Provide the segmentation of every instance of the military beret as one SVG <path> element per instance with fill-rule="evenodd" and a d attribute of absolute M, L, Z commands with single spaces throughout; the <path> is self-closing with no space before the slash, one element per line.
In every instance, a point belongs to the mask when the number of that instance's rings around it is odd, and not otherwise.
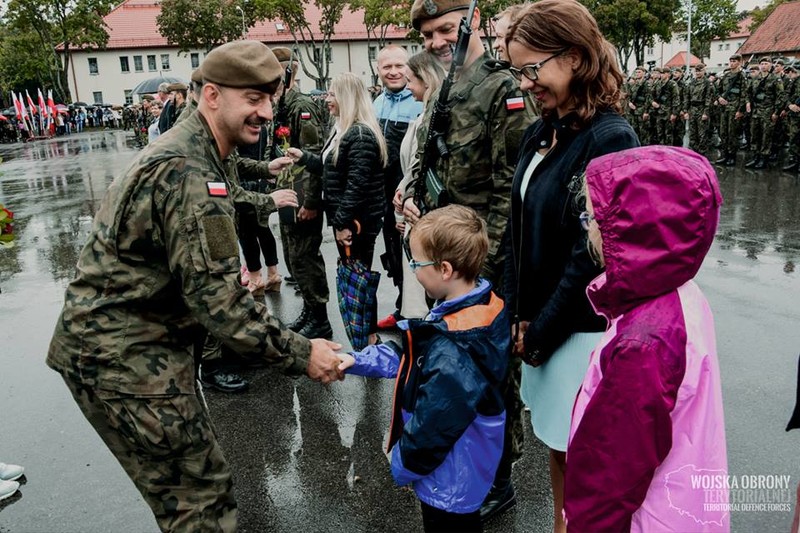
<path fill-rule="evenodd" d="M 742 59 L 742 58 L 741 54 L 734 54 L 729 57 L 729 60 L 736 60 L 741 61 Z"/>
<path fill-rule="evenodd" d="M 289 62 L 292 56 L 292 51 L 287 47 L 275 47 L 271 49 L 274 54 L 279 62 Z"/>
<path fill-rule="evenodd" d="M 646 72 L 648 70 L 644 67 L 642 66 L 638 66 L 633 70 Z"/>
<path fill-rule="evenodd" d="M 768 63 L 772 63 L 772 62 L 771 58 L 767 57 L 762 57 L 759 61 L 759 63 L 767 62 Z"/>
<path fill-rule="evenodd" d="M 758 64 L 753 64 L 748 66 L 748 69 L 752 71 L 753 70 L 759 70 L 759 68 Z"/>
<path fill-rule="evenodd" d="M 706 66 L 704 64 L 700 63 L 694 66 L 695 71 L 696 70 L 701 70 L 699 71 L 705 70 Z"/>
<path fill-rule="evenodd" d="M 468 8 L 470 4 L 469 0 L 415 0 L 411 9 L 411 19 L 412 25 L 416 30 L 420 30 L 420 23 L 425 20 L 433 19 L 450 12 Z"/>
<path fill-rule="evenodd" d="M 179 82 L 177 83 L 172 83 L 167 86 L 167 90 L 168 92 L 179 91 L 185 91 L 188 89 L 187 85 Z"/>
<path fill-rule="evenodd" d="M 142 96 L 142 99 L 146 101 L 152 101 L 156 99 L 152 96 L 153 95 L 148 94 L 146 94 Z"/>
<path fill-rule="evenodd" d="M 192 83 L 199 85 L 202 84 L 203 80 L 202 70 L 200 68 L 196 68 L 192 73 L 190 78 Z"/>
<path fill-rule="evenodd" d="M 797 72 L 797 69 L 793 66 L 789 65 L 791 66 L 786 67 L 785 71 L 788 73 L 795 72 Z"/>
<path fill-rule="evenodd" d="M 251 88 L 267 92 L 273 92 L 275 88 L 269 87 L 279 81 L 283 73 L 283 69 L 272 51 L 263 43 L 256 41 L 233 41 L 225 44 L 209 52 L 201 65 L 203 80 L 224 86 L 238 88 Z"/>
<path fill-rule="evenodd" d="M 774 60 L 774 64 L 777 64 L 784 65 L 785 63 L 783 58 L 777 58 Z"/>

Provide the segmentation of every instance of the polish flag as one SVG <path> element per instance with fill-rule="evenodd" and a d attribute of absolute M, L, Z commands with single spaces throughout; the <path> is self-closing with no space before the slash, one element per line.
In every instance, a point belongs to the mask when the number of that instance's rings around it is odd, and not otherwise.
<path fill-rule="evenodd" d="M 12 90 L 12 95 L 13 105 L 15 109 L 16 113 L 16 116 L 18 120 L 22 120 L 22 109 L 19 100 L 18 100 L 16 95 L 15 95 Z"/>
<path fill-rule="evenodd" d="M 513 110 L 524 109 L 525 105 L 524 102 L 523 97 L 517 97 L 511 98 L 506 99 L 506 106 L 507 110 Z"/>
<path fill-rule="evenodd" d="M 301 112 L 300 118 L 303 120 L 307 120 L 311 118 L 311 116 L 310 112 Z"/>
<path fill-rule="evenodd" d="M 43 129 L 45 126 L 45 120 L 49 115 L 47 111 L 47 107 L 41 89 L 37 89 L 38 93 L 38 103 L 40 111 L 40 121 Z M 49 119 L 48 122 L 49 125 Z"/>
<path fill-rule="evenodd" d="M 47 105 L 49 109 L 50 114 L 53 119 L 55 119 L 57 112 L 53 98 L 52 94 L 52 90 L 48 90 Z"/>
<path fill-rule="evenodd" d="M 26 121 L 28 119 L 28 115 L 27 108 L 26 110 L 24 99 L 23 101 L 21 93 L 18 97 L 18 101 L 20 106 L 22 118 L 23 121 Z"/>
<path fill-rule="evenodd" d="M 223 197 L 228 197 L 227 187 L 225 182 L 207 182 L 208 191 L 210 196 Z"/>
<path fill-rule="evenodd" d="M 37 114 L 38 112 L 37 108 L 29 94 L 26 88 L 26 96 L 29 108 L 30 108 L 31 112 L 31 114 Z"/>

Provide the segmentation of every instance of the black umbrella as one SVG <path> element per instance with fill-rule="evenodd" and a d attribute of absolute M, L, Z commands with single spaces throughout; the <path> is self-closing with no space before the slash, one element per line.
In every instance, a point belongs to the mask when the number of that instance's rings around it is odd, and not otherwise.
<path fill-rule="evenodd" d="M 88 105 L 88 104 L 84 102 L 79 101 L 71 104 L 70 105 L 70 106 L 79 107 L 87 107 Z"/>
<path fill-rule="evenodd" d="M 9 107 L 1 112 L 2 115 L 8 117 L 16 116 L 16 111 L 14 107 Z"/>
<path fill-rule="evenodd" d="M 160 76 L 146 80 L 140 83 L 132 89 L 132 94 L 151 94 L 157 92 L 158 88 L 161 83 L 186 83 L 181 78 Z"/>

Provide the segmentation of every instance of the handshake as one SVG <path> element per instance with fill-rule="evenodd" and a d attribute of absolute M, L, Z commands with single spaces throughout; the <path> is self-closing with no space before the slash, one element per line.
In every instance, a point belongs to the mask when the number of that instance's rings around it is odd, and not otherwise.
<path fill-rule="evenodd" d="M 343 353 L 337 353 L 343 348 L 340 344 L 323 339 L 311 339 L 311 350 L 308 365 L 306 372 L 308 377 L 314 381 L 320 382 L 326 384 L 344 379 L 345 375 L 344 371 L 355 363 L 354 359 L 351 355 Z"/>

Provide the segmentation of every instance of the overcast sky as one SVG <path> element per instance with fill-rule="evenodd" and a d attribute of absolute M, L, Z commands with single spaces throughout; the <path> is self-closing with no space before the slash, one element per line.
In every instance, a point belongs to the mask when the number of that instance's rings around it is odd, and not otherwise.
<path fill-rule="evenodd" d="M 762 6 L 769 2 L 766 0 L 738 0 L 737 3 L 739 11 L 750 10 L 758 6 Z"/>

